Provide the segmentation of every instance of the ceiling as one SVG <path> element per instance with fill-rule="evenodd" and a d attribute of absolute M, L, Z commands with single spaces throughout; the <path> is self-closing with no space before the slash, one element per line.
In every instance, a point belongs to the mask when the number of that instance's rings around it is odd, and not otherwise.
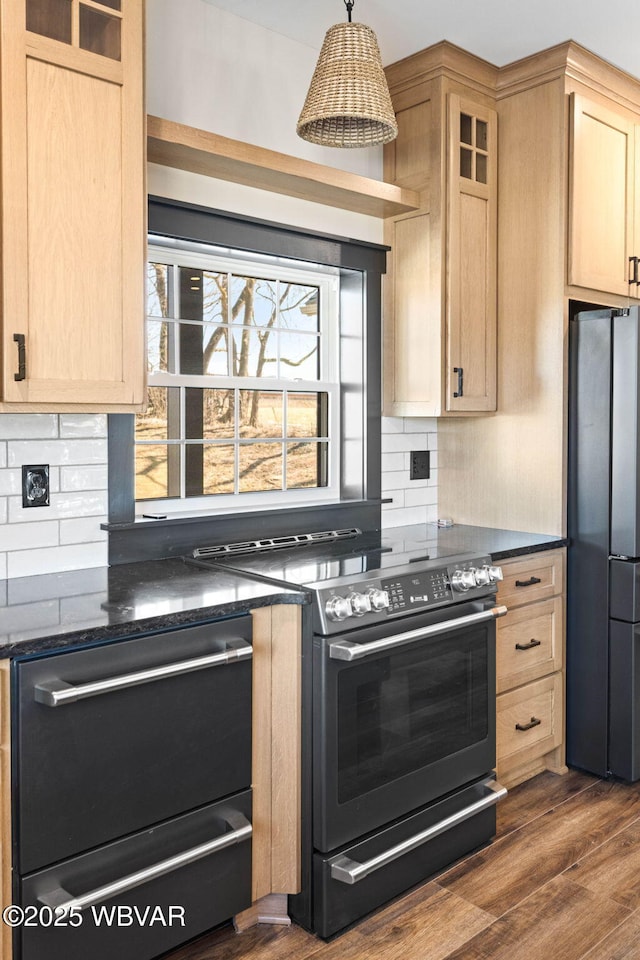
<path fill-rule="evenodd" d="M 638 5 L 630 0 L 492 0 L 443 0 L 438 4 L 428 0 L 355 0 L 352 18 L 370 25 L 377 34 L 383 62 L 387 65 L 441 40 L 445 39 L 499 66 L 566 40 L 572 39 L 635 76 L 640 76 L 640 35 L 638 31 Z M 213 5 L 319 50 L 328 26 L 346 19 L 344 0 L 205 0 Z"/>

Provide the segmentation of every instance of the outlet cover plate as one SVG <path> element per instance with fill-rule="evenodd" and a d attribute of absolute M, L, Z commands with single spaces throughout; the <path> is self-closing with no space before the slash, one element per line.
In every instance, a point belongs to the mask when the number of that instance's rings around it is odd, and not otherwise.
<path fill-rule="evenodd" d="M 427 449 L 426 451 L 412 451 L 410 454 L 410 480 L 429 479 L 430 475 L 430 453 Z"/>
<path fill-rule="evenodd" d="M 49 471 L 49 464 L 41 464 L 39 465 L 22 465 L 22 504 L 24 508 L 31 507 L 50 506 Z"/>

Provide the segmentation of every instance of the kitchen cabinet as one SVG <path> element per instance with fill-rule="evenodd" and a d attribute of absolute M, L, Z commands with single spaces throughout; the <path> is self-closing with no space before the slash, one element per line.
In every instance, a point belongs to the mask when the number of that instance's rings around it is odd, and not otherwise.
<path fill-rule="evenodd" d="M 394 416 L 457 416 L 496 410 L 497 159 L 497 114 L 481 83 L 477 89 L 454 80 L 452 66 L 472 74 L 466 61 L 478 62 L 447 44 L 441 44 L 386 70 L 399 127 L 398 139 L 384 148 L 384 172 L 386 181 L 421 192 L 421 209 L 385 220 L 385 240 L 391 247 L 385 290 L 384 325 L 384 414 Z M 434 71 L 432 58 L 442 58 Z"/>
<path fill-rule="evenodd" d="M 2 229 L 2 369 L 0 381 L 0 411 L 108 410 L 118 412 L 139 409 L 144 395 L 143 329 L 146 220 L 143 84 L 143 0 L 1 0 L 2 34 L 0 42 Z"/>
<path fill-rule="evenodd" d="M 640 176 L 640 128 L 635 115 L 612 102 L 609 107 L 573 92 L 570 96 L 570 170 L 568 280 L 569 284 L 638 299 L 640 295 L 638 284 L 638 266 L 640 255 L 640 189 L 635 188 Z"/>
<path fill-rule="evenodd" d="M 504 579 L 499 586 L 497 601 L 507 606 L 509 613 L 497 621 L 496 657 L 497 669 L 496 735 L 497 739 L 497 776 L 508 788 L 546 769 L 564 771 L 564 685 L 565 550 L 559 549 L 502 562 Z"/>

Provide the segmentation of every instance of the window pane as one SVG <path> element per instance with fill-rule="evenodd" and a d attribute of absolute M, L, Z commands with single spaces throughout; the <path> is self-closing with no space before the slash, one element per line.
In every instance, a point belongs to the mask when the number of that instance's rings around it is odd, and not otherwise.
<path fill-rule="evenodd" d="M 180 368 L 179 373 L 194 376 L 228 376 L 228 328 L 223 326 L 211 324 L 181 323 L 178 325 L 178 337 L 180 349 Z"/>
<path fill-rule="evenodd" d="M 476 146 L 481 149 L 486 151 L 488 147 L 488 126 L 487 122 L 480 120 L 476 120 Z"/>
<path fill-rule="evenodd" d="M 265 280 L 248 277 L 233 276 L 231 280 L 231 321 L 250 326 L 256 326 L 265 327 L 274 323 L 276 315 L 276 295 L 277 285 L 276 281 Z"/>
<path fill-rule="evenodd" d="M 477 153 L 476 156 L 476 181 L 482 183 L 487 183 L 487 156 L 483 154 Z"/>
<path fill-rule="evenodd" d="M 147 357 L 148 369 L 149 373 L 162 372 L 168 372 L 175 364 L 169 362 L 174 353 L 171 339 L 175 325 L 162 321 L 148 320 L 146 325 L 147 337 Z"/>
<path fill-rule="evenodd" d="M 226 323 L 228 319 L 228 281 L 227 274 L 205 271 L 200 274 L 203 288 L 202 317 L 205 321 L 213 323 Z M 195 281 L 199 275 L 199 271 L 189 271 L 189 276 L 193 286 L 197 285 Z"/>
<path fill-rule="evenodd" d="M 460 176 L 468 179 L 472 179 L 472 151 L 461 147 L 460 152 Z"/>
<path fill-rule="evenodd" d="M 239 394 L 240 400 L 240 436 L 248 438 L 261 436 L 262 437 L 276 438 L 283 436 L 283 394 L 278 391 L 266 391 L 240 390 Z"/>
<path fill-rule="evenodd" d="M 473 143 L 472 136 L 472 117 L 461 112 L 460 117 L 460 142 L 471 145 Z"/>
<path fill-rule="evenodd" d="M 147 316 L 162 317 L 169 317 L 169 269 L 166 264 L 148 263 L 147 268 Z"/>
<path fill-rule="evenodd" d="M 187 415 L 185 419 L 185 434 L 187 439 L 208 439 L 233 438 L 235 430 L 234 417 L 234 390 L 229 390 L 186 388 L 185 393 L 185 403 Z"/>
<path fill-rule="evenodd" d="M 283 486 L 282 480 L 283 464 L 282 445 L 277 443 L 257 443 L 240 445 L 239 455 L 240 459 L 239 480 L 239 488 L 241 493 L 248 492 L 276 490 L 281 490 Z"/>
<path fill-rule="evenodd" d="M 328 458 L 327 453 L 328 443 L 287 443 L 287 488 L 323 487 L 327 485 L 328 472 L 327 467 Z"/>
<path fill-rule="evenodd" d="M 316 287 L 282 283 L 280 297 L 280 315 L 278 324 L 291 329 L 315 332 L 319 330 L 319 289 Z"/>
<path fill-rule="evenodd" d="M 234 327 L 231 332 L 233 345 L 232 366 L 232 372 L 233 376 L 272 377 L 277 376 L 277 334 L 269 330 L 259 331 L 245 327 Z"/>
<path fill-rule="evenodd" d="M 145 413 L 137 415 L 135 428 L 136 440 L 169 439 L 179 439 L 179 388 L 149 387 L 147 409 Z"/>
<path fill-rule="evenodd" d="M 80 4 L 80 14 L 79 18 L 80 30 L 80 37 L 79 44 L 82 49 L 119 61 L 121 57 L 121 21 L 113 16 L 106 15 L 93 8 Z"/>
<path fill-rule="evenodd" d="M 70 44 L 72 39 L 72 9 L 71 0 L 28 0 L 26 10 L 26 29 L 31 32 Z"/>
<path fill-rule="evenodd" d="M 168 445 L 143 445 L 135 446 L 135 459 L 136 479 L 135 483 L 136 499 L 146 499 L 163 498 L 168 496 Z"/>
<path fill-rule="evenodd" d="M 287 437 L 315 437 L 326 436 L 328 431 L 328 393 L 317 394 L 313 393 L 287 393 Z"/>
<path fill-rule="evenodd" d="M 234 494 L 235 460 L 234 445 L 204 445 L 203 468 L 204 479 L 203 486 L 203 493 L 207 495 L 222 494 Z"/>
<path fill-rule="evenodd" d="M 319 342 L 317 336 L 294 333 L 280 333 L 280 377 L 294 379 L 316 380 L 320 377 L 319 362 Z"/>

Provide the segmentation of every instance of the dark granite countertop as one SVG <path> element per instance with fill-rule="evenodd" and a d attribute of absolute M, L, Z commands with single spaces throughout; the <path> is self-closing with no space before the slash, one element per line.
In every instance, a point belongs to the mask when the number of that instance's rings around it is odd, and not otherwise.
<path fill-rule="evenodd" d="M 266 583 L 229 569 L 202 568 L 179 559 L 166 559 L 0 581 L 0 658 L 41 654 L 116 640 L 162 629 L 173 628 L 279 603 L 305 604 L 309 599 L 303 591 Z M 382 543 L 390 542 L 409 553 L 420 551 L 433 558 L 463 554 L 490 555 L 494 561 L 567 545 L 567 540 L 558 537 L 464 525 L 440 528 L 433 523 L 384 529 L 379 536 Z"/>
<path fill-rule="evenodd" d="M 232 571 L 206 569 L 186 563 L 180 559 L 168 559 L 0 581 L 0 658 L 14 657 L 58 651 L 137 635 L 161 629 L 174 628 L 278 603 L 307 603 L 307 597 L 301 591 L 264 583 Z"/>
<path fill-rule="evenodd" d="M 561 537 L 500 529 L 458 524 L 448 527 L 439 527 L 434 523 L 429 523 L 383 529 L 382 534 L 382 541 L 392 541 L 397 551 L 399 542 L 403 540 L 406 553 L 413 553 L 422 547 L 431 558 L 444 558 L 458 554 L 490 555 L 494 561 L 498 561 L 568 545 L 568 540 Z"/>

